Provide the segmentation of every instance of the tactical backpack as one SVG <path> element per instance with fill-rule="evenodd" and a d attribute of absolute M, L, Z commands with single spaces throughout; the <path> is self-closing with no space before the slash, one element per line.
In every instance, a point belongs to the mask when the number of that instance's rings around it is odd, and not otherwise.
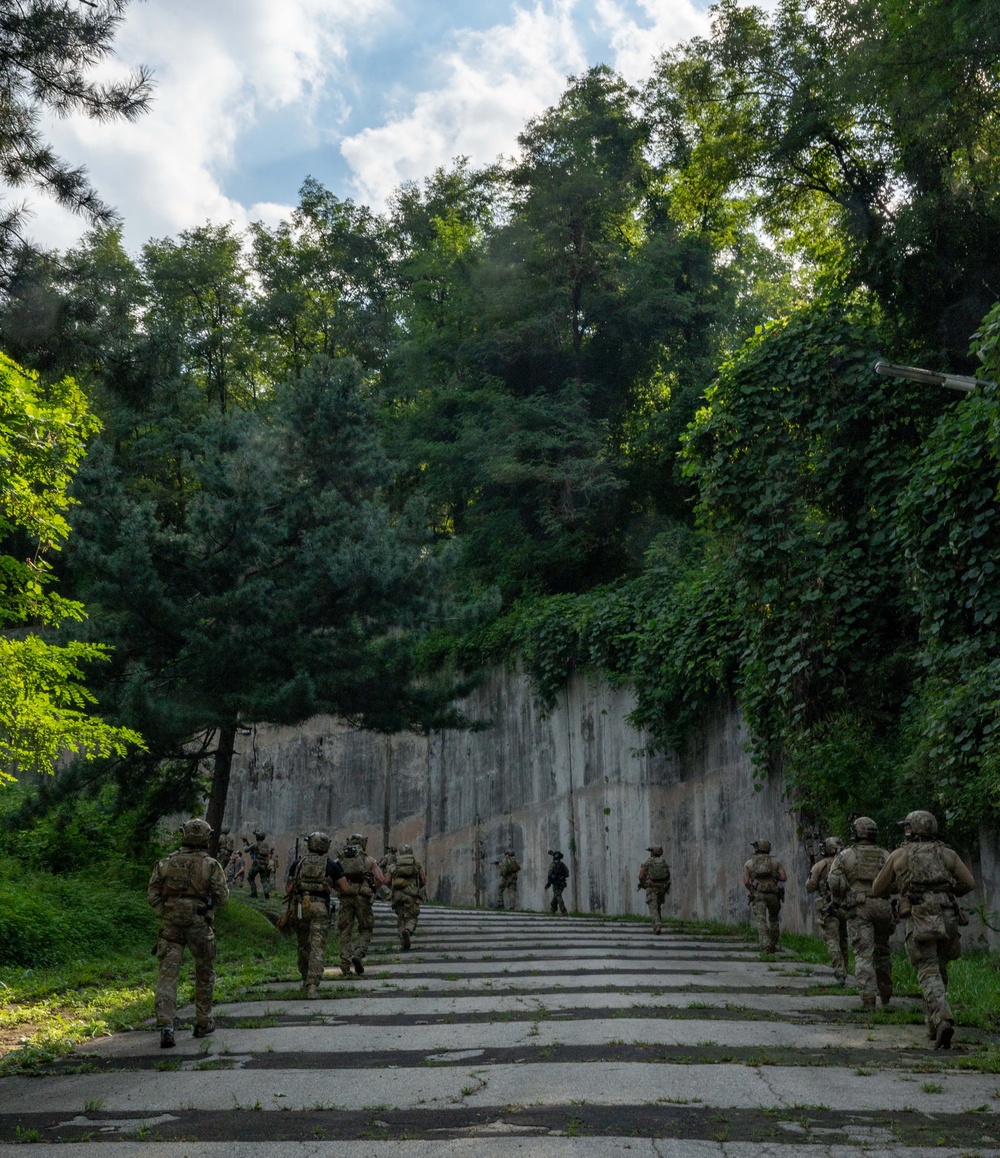
<path fill-rule="evenodd" d="M 327 868 L 327 854 L 306 853 L 300 861 L 296 871 L 295 882 L 296 890 L 301 893 L 328 893 L 328 887 L 326 882 Z"/>
<path fill-rule="evenodd" d="M 665 860 L 661 857 L 651 857 L 648 861 L 646 867 L 645 879 L 649 884 L 660 885 L 665 885 L 670 883 L 670 870 Z"/>
<path fill-rule="evenodd" d="M 860 893 L 870 897 L 872 885 L 888 858 L 887 850 L 871 845 L 857 845 L 850 851 L 854 854 L 847 861 L 845 874 L 852 892 Z"/>
<path fill-rule="evenodd" d="M 952 875 L 945 862 L 943 855 L 944 846 L 939 841 L 914 841 L 909 844 L 903 892 L 906 897 L 927 892 L 952 892 Z"/>
<path fill-rule="evenodd" d="M 773 858 L 769 854 L 757 853 L 750 859 L 748 866 L 748 874 L 750 878 L 753 891 L 757 893 L 769 893 L 776 894 L 778 890 L 778 877 Z"/>
<path fill-rule="evenodd" d="M 163 869 L 164 881 L 162 895 L 164 900 L 181 897 L 189 897 L 206 899 L 209 893 L 211 871 L 206 862 L 210 860 L 204 852 L 182 849 L 165 860 Z"/>
<path fill-rule="evenodd" d="M 393 878 L 397 877 L 414 878 L 417 874 L 417 868 L 415 858 L 412 853 L 399 853 L 397 855 L 393 873 Z"/>
<path fill-rule="evenodd" d="M 367 871 L 366 857 L 362 850 L 354 846 L 348 846 L 341 854 L 340 863 L 346 877 L 351 883 L 360 884 L 364 882 Z"/>

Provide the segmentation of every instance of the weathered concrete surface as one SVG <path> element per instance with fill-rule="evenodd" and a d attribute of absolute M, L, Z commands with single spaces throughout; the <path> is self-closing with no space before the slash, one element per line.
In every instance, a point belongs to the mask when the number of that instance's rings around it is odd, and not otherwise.
<path fill-rule="evenodd" d="M 583 675 L 573 676 L 560 703 L 547 713 L 522 675 L 499 669 L 462 706 L 471 719 L 494 723 L 486 731 L 384 736 L 355 731 L 330 718 L 317 718 L 296 729 L 262 727 L 239 739 L 225 823 L 242 835 L 259 823 L 272 835 L 284 867 L 294 854 L 294 838 L 320 826 L 343 838 L 356 829 L 369 836 L 369 850 L 380 854 L 386 829 L 393 845 L 411 842 L 428 867 L 431 895 L 450 904 L 493 904 L 498 875 L 494 863 L 510 843 L 522 865 L 519 905 L 536 911 L 549 903 L 544 887 L 551 847 L 564 850 L 571 873 L 566 899 L 571 908 L 583 912 L 645 913 L 645 896 L 636 890 L 636 874 L 650 843 L 664 843 L 675 880 L 667 907 L 672 916 L 746 920 L 748 910 L 740 880 L 753 838 L 768 837 L 788 868 L 790 880 L 784 916 L 786 929 L 800 931 L 811 927 L 811 908 L 801 887 L 809 866 L 778 782 L 758 782 L 744 748 L 746 737 L 736 712 L 722 710 L 684 754 L 649 754 L 647 737 L 626 722 L 635 702 L 629 692 Z"/>
<path fill-rule="evenodd" d="M 219 1005 L 216 1033 L 200 1041 L 190 1033 L 191 1009 L 181 1010 L 177 1049 L 162 1053 L 152 1026 L 86 1045 L 42 1076 L 0 1078 L 0 1156 L 18 1143 L 62 1140 L 73 1152 L 127 1158 L 225 1158 L 251 1150 L 293 1158 L 464 1155 L 486 1158 L 645 1154 L 657 1158 L 918 1158 L 996 1153 L 1000 1112 L 996 1075 L 952 1067 L 985 1036 L 960 1024 L 953 1056 L 930 1052 L 920 1024 L 887 1024 L 860 1014 L 858 995 L 813 996 L 798 989 L 806 969 L 826 979 L 826 967 L 748 958 L 737 942 L 702 963 L 704 981 L 718 990 L 702 1000 L 670 993 L 672 958 L 692 943 L 668 932 L 651 942 L 644 925 L 495 914 L 469 915 L 431 907 L 423 913 L 412 955 L 398 954 L 388 912 L 379 908 L 370 973 L 350 986 L 326 983 L 321 1000 L 264 1000 Z M 393 993 L 377 975 L 399 971 L 443 940 L 474 953 L 516 926 L 527 962 L 554 925 L 562 928 L 566 974 L 551 970 L 530 979 L 541 987 L 532 996 L 492 991 L 495 979 L 459 959 L 453 969 L 468 995 Z M 604 984 L 588 994 L 571 989 L 577 936 L 589 940 L 601 925 L 639 954 L 645 991 L 629 992 Z M 691 1007 L 675 1016 L 678 1000 Z"/>
<path fill-rule="evenodd" d="M 645 896 L 636 889 L 636 874 L 650 844 L 663 843 L 674 878 L 665 910 L 671 915 L 741 922 L 749 916 L 741 875 L 754 838 L 767 837 L 790 875 L 782 925 L 791 932 L 815 932 L 813 906 L 803 887 L 810 863 L 778 778 L 758 779 L 745 749 L 747 737 L 736 709 L 720 709 L 682 753 L 649 754 L 647 736 L 627 723 L 635 702 L 631 692 L 585 674 L 573 675 L 557 706 L 546 712 L 522 674 L 499 668 L 461 705 L 471 720 L 493 722 L 485 731 L 385 736 L 356 731 L 331 718 L 317 718 L 295 729 L 260 726 L 251 736 L 239 737 L 225 823 L 241 835 L 260 823 L 273 836 L 283 869 L 294 855 L 295 838 L 321 826 L 341 840 L 357 829 L 369 836 L 369 850 L 380 856 L 385 833 L 394 846 L 409 841 L 428 868 L 430 896 L 444 903 L 490 907 L 496 900 L 497 862 L 510 844 L 522 865 L 518 904 L 533 911 L 549 907 L 544 886 L 551 848 L 563 850 L 571 873 L 565 900 L 574 911 L 645 915 Z M 1000 895 L 1000 868 L 989 862 L 986 875 L 999 886 L 988 895 Z"/>

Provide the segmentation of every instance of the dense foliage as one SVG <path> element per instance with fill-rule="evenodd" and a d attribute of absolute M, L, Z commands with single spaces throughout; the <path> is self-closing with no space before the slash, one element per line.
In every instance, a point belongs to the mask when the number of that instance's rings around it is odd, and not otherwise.
<path fill-rule="evenodd" d="M 83 681 L 83 665 L 108 658 L 106 646 L 75 639 L 58 646 L 42 637 L 41 630 L 84 618 L 84 608 L 78 601 L 66 599 L 54 591 L 52 565 L 48 557 L 61 546 L 69 531 L 66 513 L 72 501 L 68 492 L 90 436 L 100 427 L 75 381 L 66 377 L 46 387 L 8 358 L 0 354 L 0 526 L 0 632 L 0 713 L 0 785 L 29 770 L 48 769 L 66 752 L 83 752 L 92 759 L 112 753 L 123 756 L 130 744 L 141 746 L 141 738 L 132 730 L 110 727 L 85 710 L 96 700 Z"/>
<path fill-rule="evenodd" d="M 760 774 L 779 766 L 807 825 L 844 828 L 852 810 L 891 820 L 900 803 L 931 804 L 966 836 L 1000 818 L 997 514 L 999 415 L 993 386 L 965 399 L 873 375 L 877 356 L 997 377 L 1000 314 L 983 315 L 1000 295 L 1000 178 L 995 159 L 1000 19 L 990 6 L 785 0 L 770 14 L 725 0 L 713 10 L 712 33 L 665 54 L 640 92 L 602 66 L 571 79 L 559 102 L 524 126 L 515 157 L 478 170 L 462 160 L 398 191 L 385 214 L 339 199 L 309 178 L 291 219 L 276 228 L 205 226 L 126 254 L 114 229 L 98 229 L 74 252 L 23 261 L 0 315 L 0 345 L 52 385 L 74 375 L 103 423 L 76 483 L 79 511 L 60 573 L 68 595 L 91 607 L 87 639 L 113 644 L 112 662 L 92 682 L 102 712 L 142 732 L 149 750 L 112 763 L 88 788 L 68 772 L 44 808 L 107 797 L 146 830 L 164 808 L 191 804 L 211 773 L 210 820 L 220 820 L 236 729 L 330 710 L 374 728 L 448 726 L 455 673 L 519 659 L 551 702 L 573 668 L 595 669 L 636 689 L 635 719 L 658 745 L 683 745 L 694 724 L 733 699 L 742 707 Z"/>

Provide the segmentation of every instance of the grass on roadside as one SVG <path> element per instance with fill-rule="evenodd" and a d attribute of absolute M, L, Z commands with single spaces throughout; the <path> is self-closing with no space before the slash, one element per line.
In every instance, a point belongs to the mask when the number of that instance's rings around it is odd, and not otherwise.
<path fill-rule="evenodd" d="M 46 967 L 0 967 L 0 1054 L 0 1075 L 31 1068 L 65 1055 L 76 1045 L 107 1034 L 136 1027 L 152 1017 L 157 963 L 151 951 L 155 940 L 155 917 L 149 928 L 116 938 L 117 951 L 109 955 L 96 953 L 90 948 L 73 960 Z M 218 940 L 216 1001 L 246 1000 L 260 982 L 296 978 L 296 951 L 294 939 L 281 937 L 268 918 L 237 895 L 215 918 Z M 179 991 L 179 1006 L 193 999 L 191 959 L 186 953 Z"/>

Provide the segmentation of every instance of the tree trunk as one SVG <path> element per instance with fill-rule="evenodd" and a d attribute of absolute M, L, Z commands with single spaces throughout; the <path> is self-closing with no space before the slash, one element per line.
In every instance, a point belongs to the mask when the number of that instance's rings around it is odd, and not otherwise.
<path fill-rule="evenodd" d="M 206 819 L 212 829 L 209 850 L 211 856 L 216 857 L 218 853 L 220 833 L 226 807 L 237 725 L 235 721 L 227 721 L 218 728 L 216 748 Z"/>

